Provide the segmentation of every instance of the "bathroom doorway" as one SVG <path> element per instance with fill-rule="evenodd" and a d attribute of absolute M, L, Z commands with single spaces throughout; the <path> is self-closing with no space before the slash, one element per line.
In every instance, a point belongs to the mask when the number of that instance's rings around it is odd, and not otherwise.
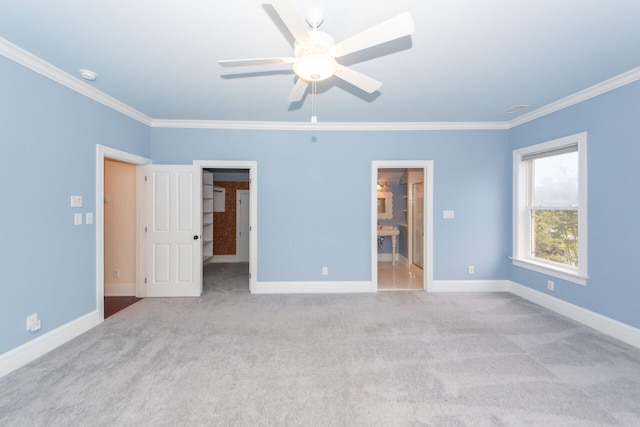
<path fill-rule="evenodd" d="M 432 277 L 432 235 L 431 231 L 432 227 L 432 161 L 379 161 L 373 162 L 372 177 L 372 235 L 373 239 L 372 262 L 372 286 L 377 290 L 428 290 Z"/>

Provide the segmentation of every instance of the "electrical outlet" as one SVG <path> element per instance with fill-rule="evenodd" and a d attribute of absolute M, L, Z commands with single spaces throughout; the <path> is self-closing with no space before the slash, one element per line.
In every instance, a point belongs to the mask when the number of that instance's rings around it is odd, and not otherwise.
<path fill-rule="evenodd" d="M 473 274 L 475 273 L 475 269 L 473 265 L 470 265 L 468 268 L 468 272 L 469 274 Z"/>
<path fill-rule="evenodd" d="M 328 267 L 324 266 L 322 269 L 322 275 L 326 276 L 326 275 L 330 274 L 328 272 Z"/>
<path fill-rule="evenodd" d="M 120 277 L 120 273 L 119 269 L 114 269 L 112 273 L 112 277 L 115 279 L 119 279 Z"/>
<path fill-rule="evenodd" d="M 547 285 L 548 290 L 553 291 L 554 291 L 555 286 L 553 281 L 552 280 L 548 280 Z"/>

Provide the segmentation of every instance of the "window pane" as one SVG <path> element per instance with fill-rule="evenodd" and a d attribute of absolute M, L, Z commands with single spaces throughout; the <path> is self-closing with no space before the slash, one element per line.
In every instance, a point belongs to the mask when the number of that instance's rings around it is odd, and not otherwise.
<path fill-rule="evenodd" d="M 578 206 L 578 152 L 570 153 L 532 160 L 534 171 L 533 177 L 534 181 L 534 185 L 533 206 Z"/>
<path fill-rule="evenodd" d="M 532 211 L 533 236 L 532 243 L 532 257 L 560 263 L 569 266 L 578 267 L 578 214 L 577 210 L 550 210 L 538 209 Z"/>

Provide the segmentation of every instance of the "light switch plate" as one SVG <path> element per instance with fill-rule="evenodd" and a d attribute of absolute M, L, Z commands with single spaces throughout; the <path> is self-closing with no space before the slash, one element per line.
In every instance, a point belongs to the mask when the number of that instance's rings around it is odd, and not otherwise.
<path fill-rule="evenodd" d="M 82 207 L 82 196 L 71 196 L 71 207 Z"/>
<path fill-rule="evenodd" d="M 82 213 L 75 213 L 74 216 L 74 225 L 81 225 L 82 223 Z"/>
<path fill-rule="evenodd" d="M 26 321 L 26 330 L 29 331 L 34 331 L 37 330 L 33 328 L 36 321 L 37 322 L 38 321 L 37 314 L 33 314 L 29 316 L 27 316 Z"/>
<path fill-rule="evenodd" d="M 443 218 L 446 219 L 453 219 L 454 217 L 454 211 L 452 210 L 443 210 Z"/>
<path fill-rule="evenodd" d="M 92 224 L 93 222 L 93 213 L 88 212 L 85 216 L 85 223 L 88 224 Z"/>

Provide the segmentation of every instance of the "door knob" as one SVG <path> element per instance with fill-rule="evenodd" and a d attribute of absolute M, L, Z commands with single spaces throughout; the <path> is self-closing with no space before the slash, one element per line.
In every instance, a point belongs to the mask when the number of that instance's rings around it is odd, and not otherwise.
<path fill-rule="evenodd" d="M 197 240 L 199 238 L 198 235 L 194 235 L 193 238 L 195 240 Z"/>

